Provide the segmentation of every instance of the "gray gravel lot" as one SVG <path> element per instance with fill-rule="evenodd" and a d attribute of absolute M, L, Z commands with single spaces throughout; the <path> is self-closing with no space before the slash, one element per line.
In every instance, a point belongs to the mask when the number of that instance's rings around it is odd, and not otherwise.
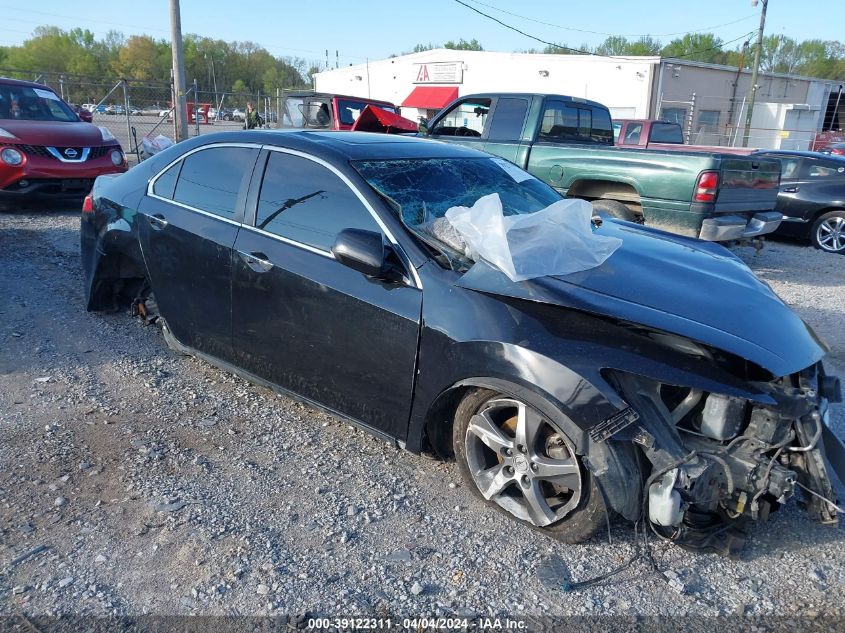
<path fill-rule="evenodd" d="M 78 216 L 75 210 L 0 212 L 0 615 L 105 614 L 416 614 L 622 614 L 626 615 L 843 614 L 845 603 L 845 531 L 811 523 L 794 501 L 757 529 L 740 562 L 653 542 L 652 551 L 660 571 L 678 575 L 686 593 L 674 594 L 666 578 L 640 560 L 609 582 L 578 591 L 563 591 L 561 582 L 586 580 L 621 564 L 636 552 L 632 526 L 620 523 L 590 543 L 571 547 L 539 535 L 482 506 L 462 484 L 455 465 L 436 462 L 401 451 L 325 415 L 198 361 L 169 352 L 158 330 L 124 314 L 89 314 L 84 311 L 78 245 Z M 845 376 L 845 259 L 793 244 L 771 243 L 757 256 L 751 248 L 736 251 L 832 345 L 831 365 Z M 550 556 L 560 557 L 562 575 L 548 578 Z M 845 426 L 845 410 L 837 404 L 833 419 L 841 431 Z"/>

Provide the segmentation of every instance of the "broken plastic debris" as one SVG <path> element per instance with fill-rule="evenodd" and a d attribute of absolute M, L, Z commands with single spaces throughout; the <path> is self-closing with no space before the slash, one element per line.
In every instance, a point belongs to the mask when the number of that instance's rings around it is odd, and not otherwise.
<path fill-rule="evenodd" d="M 559 201 L 537 212 L 505 216 L 499 195 L 495 193 L 480 198 L 472 207 L 452 207 L 446 211 L 445 216 L 467 246 L 466 254 L 473 260 L 483 259 L 500 270 L 514 282 L 544 276 L 566 275 L 600 266 L 623 242 L 618 238 L 594 234 L 592 223 L 592 206 L 585 201 L 576 199 Z"/>
<path fill-rule="evenodd" d="M 173 140 L 163 135 L 159 135 L 154 138 L 146 137 L 142 138 L 142 145 L 144 153 L 148 156 L 152 156 L 175 144 Z"/>

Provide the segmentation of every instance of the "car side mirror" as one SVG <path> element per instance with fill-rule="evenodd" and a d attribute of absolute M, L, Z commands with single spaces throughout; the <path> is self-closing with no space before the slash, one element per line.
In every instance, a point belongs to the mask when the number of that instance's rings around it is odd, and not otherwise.
<path fill-rule="evenodd" d="M 428 120 L 424 117 L 419 117 L 418 129 L 419 133 L 423 135 L 429 135 L 429 124 Z"/>
<path fill-rule="evenodd" d="M 370 277 L 383 278 L 389 267 L 387 260 L 387 250 L 384 244 L 382 235 L 375 232 L 358 229 L 344 229 L 337 236 L 331 250 L 336 260 L 340 263 Z"/>

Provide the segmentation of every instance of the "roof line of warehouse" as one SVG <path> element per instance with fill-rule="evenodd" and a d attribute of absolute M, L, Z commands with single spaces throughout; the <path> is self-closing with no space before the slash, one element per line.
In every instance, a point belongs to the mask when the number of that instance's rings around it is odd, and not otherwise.
<path fill-rule="evenodd" d="M 669 57 L 653 56 L 599 56 L 574 54 L 570 55 L 497 51 L 471 51 L 442 48 L 443 47 L 374 60 L 363 63 L 330 69 L 315 74 L 329 73 L 338 70 L 352 70 L 363 69 L 376 64 L 383 64 L 400 59 L 404 60 L 415 59 L 422 61 L 440 57 L 444 54 L 453 55 L 456 59 L 447 61 L 458 61 L 462 58 L 479 56 L 520 57 L 555 60 L 572 58 L 581 61 L 628 63 L 648 63 L 656 65 L 661 63 L 736 72 L 738 67 Z M 845 80 L 828 79 L 795 74 L 760 71 L 761 77 L 818 82 L 830 84 L 845 84 Z M 750 69 L 742 69 L 741 74 L 750 74 Z"/>

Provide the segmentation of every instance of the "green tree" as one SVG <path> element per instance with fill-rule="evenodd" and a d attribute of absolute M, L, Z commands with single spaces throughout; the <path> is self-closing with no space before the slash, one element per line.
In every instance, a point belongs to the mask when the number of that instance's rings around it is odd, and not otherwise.
<path fill-rule="evenodd" d="M 609 36 L 596 48 L 594 52 L 599 55 L 626 55 L 629 45 L 628 40 L 622 36 Z"/>
<path fill-rule="evenodd" d="M 447 49 L 459 50 L 482 51 L 484 50 L 481 44 L 474 37 L 472 40 L 468 41 L 461 38 L 458 42 L 448 41 L 442 46 Z"/>
<path fill-rule="evenodd" d="M 113 66 L 114 71 L 120 76 L 141 80 L 161 80 L 165 70 L 161 67 L 162 58 L 159 54 L 160 47 L 167 45 L 162 42 L 157 42 L 149 36 L 130 36 L 119 52 L 116 61 Z"/>
<path fill-rule="evenodd" d="M 674 57 L 709 63 L 724 63 L 727 59 L 727 55 L 721 49 L 723 43 L 722 39 L 711 33 L 689 33 L 680 38 L 676 38 L 663 48 L 660 54 L 664 57 Z"/>
<path fill-rule="evenodd" d="M 760 69 L 764 72 L 795 73 L 802 62 L 801 51 L 798 42 L 792 38 L 780 35 L 770 35 L 763 38 L 760 61 Z"/>

